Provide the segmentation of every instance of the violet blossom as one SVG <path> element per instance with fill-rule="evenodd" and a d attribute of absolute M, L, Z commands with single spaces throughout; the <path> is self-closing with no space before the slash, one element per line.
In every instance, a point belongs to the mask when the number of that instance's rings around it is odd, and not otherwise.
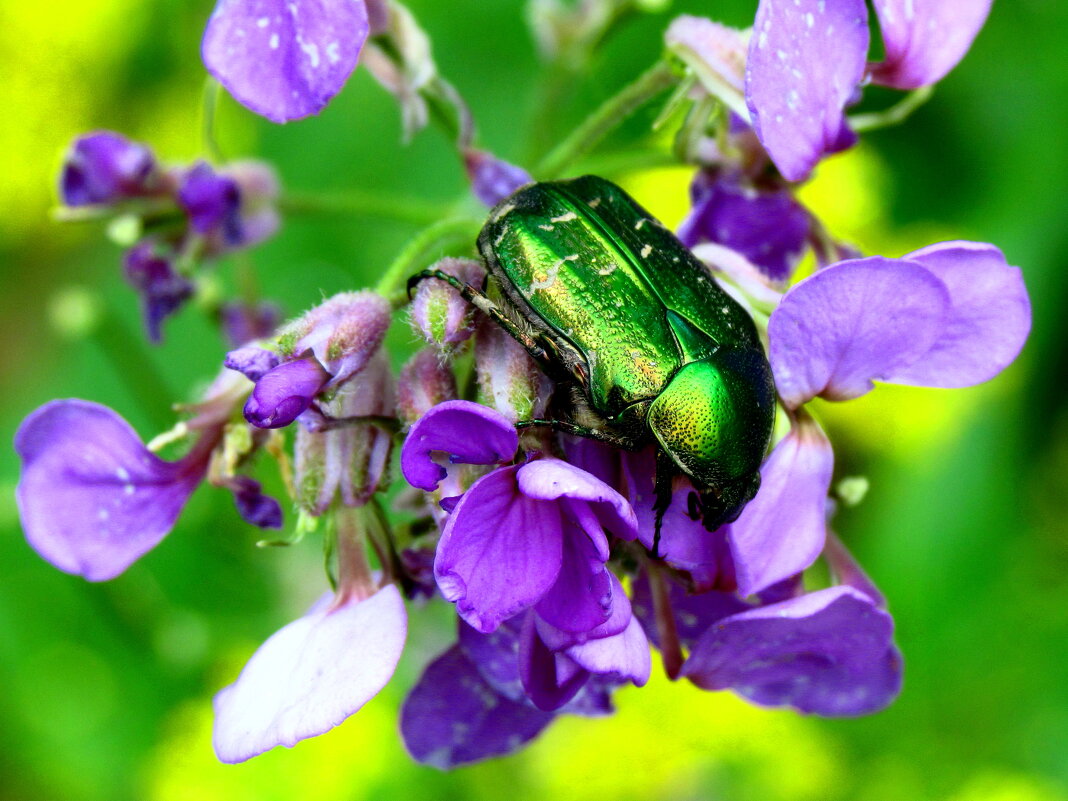
<path fill-rule="evenodd" d="M 299 4 L 280 0 L 219 0 L 207 24 L 202 44 L 202 55 L 206 68 L 238 101 L 253 111 L 275 122 L 281 123 L 318 113 L 342 87 L 355 68 L 369 31 L 367 7 L 363 0 L 305 0 Z"/>
<path fill-rule="evenodd" d="M 857 139 L 844 117 L 844 108 L 853 101 L 867 74 L 874 83 L 910 90 L 938 82 L 962 58 L 985 21 L 992 0 L 969 2 L 942 0 L 916 4 L 902 0 L 882 0 L 874 3 L 886 52 L 886 61 L 870 66 L 866 61 L 869 43 L 868 16 L 864 0 L 760 0 L 746 61 L 745 96 L 753 127 L 779 172 L 789 181 L 803 180 L 822 156 L 850 147 Z"/>
<path fill-rule="evenodd" d="M 213 439 L 206 435 L 182 460 L 166 462 L 147 450 L 134 430 L 114 411 L 95 403 L 73 399 L 52 401 L 29 415 L 16 432 L 15 445 L 23 463 L 17 494 L 19 512 L 28 542 L 42 557 L 61 570 L 96 582 L 113 578 L 161 541 L 174 525 L 187 500 L 206 474 Z"/>
<path fill-rule="evenodd" d="M 59 193 L 61 201 L 67 206 L 104 205 L 153 194 L 163 188 L 163 177 L 152 151 L 145 145 L 131 141 L 119 134 L 108 131 L 99 131 L 83 135 L 74 140 L 65 156 L 60 176 Z"/>

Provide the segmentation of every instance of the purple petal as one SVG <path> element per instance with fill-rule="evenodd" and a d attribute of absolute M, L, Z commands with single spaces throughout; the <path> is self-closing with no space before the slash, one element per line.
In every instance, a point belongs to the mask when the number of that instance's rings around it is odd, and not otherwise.
<path fill-rule="evenodd" d="M 24 530 L 30 545 L 57 568 L 96 581 L 114 578 L 155 545 L 170 531 L 190 494 L 203 477 L 207 464 L 205 454 L 197 453 L 177 462 L 164 462 L 147 450 L 134 430 L 118 414 L 101 405 L 79 400 L 59 400 L 46 404 L 27 417 L 15 435 L 15 448 L 24 462 L 16 498 Z"/>
<path fill-rule="evenodd" d="M 733 556 L 739 595 L 744 597 L 762 590 L 805 569 L 815 561 L 824 546 L 826 528 L 825 517 L 826 499 L 833 470 L 833 453 L 830 443 L 816 424 L 802 422 L 777 444 L 761 469 L 761 488 L 731 526 L 727 536 Z"/>
<path fill-rule="evenodd" d="M 467 624 L 462 618 L 458 620 L 458 645 L 466 656 L 477 668 L 484 681 L 490 685 L 496 693 L 514 701 L 525 702 L 526 698 L 520 679 L 518 662 L 519 638 L 523 618 L 521 614 L 502 623 L 495 631 L 485 634 Z"/>
<path fill-rule="evenodd" d="M 630 601 L 617 577 L 611 571 L 605 570 L 604 573 L 610 583 L 610 616 L 591 628 L 584 630 L 573 630 L 556 627 L 541 615 L 541 603 L 537 610 L 539 614 L 536 621 L 539 637 L 550 650 L 557 652 L 588 641 L 612 636 L 621 633 L 628 625 L 632 616 Z"/>
<path fill-rule="evenodd" d="M 188 216 L 192 229 L 201 235 L 220 233 L 227 244 L 236 244 L 242 240 L 242 228 L 239 213 L 241 202 L 240 192 L 237 184 L 233 179 L 217 174 L 209 164 L 202 161 L 197 163 L 183 175 L 178 191 L 178 201 Z"/>
<path fill-rule="evenodd" d="M 248 303 L 234 301 L 224 303 L 220 310 L 221 323 L 227 340 L 235 348 L 239 348 L 255 340 L 270 337 L 280 321 L 281 310 L 278 306 L 270 302 Z"/>
<path fill-rule="evenodd" d="M 592 639 L 585 643 L 568 648 L 565 654 L 586 670 L 596 674 L 610 675 L 620 680 L 628 680 L 638 686 L 642 686 L 648 681 L 651 671 L 651 658 L 648 640 L 637 618 L 632 617 L 626 628 L 616 635 L 599 639 Z"/>
<path fill-rule="evenodd" d="M 227 368 L 241 373 L 254 382 L 258 382 L 265 374 L 280 364 L 280 357 L 272 351 L 253 346 L 247 346 L 228 352 L 223 364 Z"/>
<path fill-rule="evenodd" d="M 746 68 L 746 98 L 755 131 L 779 171 L 790 182 L 804 179 L 823 154 L 848 147 L 854 140 L 842 112 L 864 76 L 869 39 L 865 0 L 761 0 L 753 27 Z"/>
<path fill-rule="evenodd" d="M 598 523 L 620 539 L 631 540 L 637 538 L 637 519 L 631 506 L 622 495 L 599 479 L 583 470 L 558 459 L 544 458 L 528 463 L 519 472 L 519 487 L 525 496 L 549 501 L 565 498 L 586 502 Z M 591 538 L 604 535 L 592 530 L 592 521 L 588 518 L 579 521 Z"/>
<path fill-rule="evenodd" d="M 888 705 L 901 689 L 901 659 L 892 641 L 893 621 L 887 613 L 876 608 L 868 598 L 850 587 L 832 587 L 780 603 L 751 610 L 721 620 L 697 642 L 681 673 L 706 690 L 731 689 L 758 704 L 769 706 L 791 706 L 802 712 L 831 716 L 854 716 L 872 713 Z"/>
<path fill-rule="evenodd" d="M 369 29 L 365 4 L 360 0 L 303 0 L 299 3 L 276 0 L 220 0 L 208 23 L 202 44 L 202 56 L 207 69 L 241 103 L 262 116 L 280 123 L 318 113 L 341 88 L 355 68 Z"/>
<path fill-rule="evenodd" d="M 416 761 L 444 770 L 517 751 L 542 731 L 556 717 L 552 713 L 538 710 L 525 701 L 517 702 L 496 693 L 458 646 L 454 646 L 429 665 L 401 708 L 400 729 L 406 748 Z"/>
<path fill-rule="evenodd" d="M 503 621 L 536 603 L 553 585 L 561 568 L 563 536 L 561 514 L 556 505 L 532 500 L 521 493 L 516 482 L 516 467 L 499 469 L 481 478 L 465 493 L 449 518 L 439 542 L 434 572 L 443 597 L 457 604 L 457 613 L 480 632 L 491 632 Z"/>
<path fill-rule="evenodd" d="M 298 741 L 327 732 L 360 709 L 390 681 L 403 648 L 408 624 L 403 601 L 397 588 L 390 584 L 364 600 L 348 599 L 337 607 L 326 603 L 327 595 L 306 614 L 275 633 L 253 655 L 234 684 L 220 691 L 214 699 L 215 720 L 213 742 L 218 759 L 229 764 L 243 761 L 279 745 L 292 746 Z"/>
<path fill-rule="evenodd" d="M 472 186 L 472 191 L 476 198 L 488 207 L 494 207 L 523 186 L 534 181 L 526 170 L 499 159 L 487 152 L 476 150 L 467 150 L 464 155 L 465 168 Z"/>
<path fill-rule="evenodd" d="M 519 668 L 523 686 L 529 699 L 537 708 L 548 711 L 556 710 L 574 698 L 590 678 L 590 673 L 580 668 L 574 661 L 563 655 L 552 652 L 543 642 L 538 634 L 534 614 L 527 614 L 520 635 Z"/>
<path fill-rule="evenodd" d="M 280 428 L 290 424 L 308 408 L 314 398 L 331 377 L 313 356 L 284 363 L 264 374 L 257 382 L 244 407 L 244 416 L 249 423 L 260 428 Z"/>
<path fill-rule="evenodd" d="M 969 386 L 989 380 L 1010 364 L 1022 349 L 1031 327 L 1031 307 L 1019 267 L 1009 266 L 1000 250 L 990 244 L 958 241 L 936 244 L 909 254 L 903 258 L 922 265 L 940 279 L 948 289 L 951 306 L 941 335 L 921 358 L 886 375 L 884 380 L 894 383 L 950 388 Z"/>
<path fill-rule="evenodd" d="M 554 627 L 569 632 L 585 632 L 605 624 L 610 617 L 613 599 L 612 583 L 605 565 L 607 554 L 602 556 L 584 534 L 565 523 L 563 538 L 562 563 L 555 582 L 538 602 L 535 608 L 538 614 Z"/>
<path fill-rule="evenodd" d="M 65 156 L 60 181 L 59 193 L 62 202 L 69 206 L 111 203 L 150 193 L 160 182 L 154 154 L 145 145 L 133 142 L 118 134 L 106 131 L 101 131 L 82 136 L 75 140 Z"/>
<path fill-rule="evenodd" d="M 235 476 L 230 483 L 230 488 L 233 493 L 235 504 L 242 519 L 255 526 L 262 528 L 280 529 L 283 524 L 283 514 L 279 501 L 263 493 L 260 483 L 246 476 Z"/>
<path fill-rule="evenodd" d="M 876 257 L 864 259 L 843 262 L 824 269 L 797 284 L 785 296 L 769 321 L 770 359 L 779 395 L 789 407 L 796 407 L 819 395 L 836 401 L 861 396 L 873 388 L 872 379 L 884 379 L 910 365 L 929 350 L 942 333 L 951 300 L 943 282 L 917 262 Z"/>
<path fill-rule="evenodd" d="M 737 173 L 716 174 L 701 170 L 695 177 L 691 190 L 693 205 L 691 212 L 679 227 L 679 238 L 687 247 L 706 242 L 721 244 L 740 254 L 751 263 L 761 268 L 771 281 L 782 282 L 789 278 L 805 250 L 810 227 L 809 215 L 786 188 L 761 188 L 748 183 Z"/>
<path fill-rule="evenodd" d="M 875 66 L 872 71 L 873 82 L 898 89 L 908 90 L 935 83 L 943 78 L 963 57 L 986 20 L 993 0 L 927 0 L 918 3 L 913 0 L 873 0 L 886 52 L 885 61 Z"/>
<path fill-rule="evenodd" d="M 438 404 L 413 425 L 405 440 L 401 455 L 401 470 L 410 485 L 426 491 L 435 491 L 439 482 L 446 477 L 447 471 L 432 460 L 431 455 L 435 451 L 447 453 L 453 463 L 480 464 L 493 464 L 511 460 L 518 447 L 518 436 L 512 423 L 499 413 L 487 407 L 467 401 L 456 400 Z"/>

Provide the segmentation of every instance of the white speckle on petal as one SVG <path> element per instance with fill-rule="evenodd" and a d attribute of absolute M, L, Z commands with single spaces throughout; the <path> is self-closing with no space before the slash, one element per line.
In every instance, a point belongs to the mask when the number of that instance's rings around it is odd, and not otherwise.
<path fill-rule="evenodd" d="M 807 28 L 812 28 L 814 25 L 814 16 L 811 12 L 807 12 L 805 16 L 805 20 Z"/>
<path fill-rule="evenodd" d="M 331 64 L 336 64 L 340 60 L 339 45 L 338 41 L 333 41 L 326 46 L 326 52 L 327 58 Z"/>
<path fill-rule="evenodd" d="M 257 26 L 261 28 L 267 27 L 270 23 L 270 17 L 262 17 L 257 20 Z"/>
<path fill-rule="evenodd" d="M 269 45 L 271 49 L 278 49 L 280 42 L 279 36 L 276 32 L 270 36 Z"/>

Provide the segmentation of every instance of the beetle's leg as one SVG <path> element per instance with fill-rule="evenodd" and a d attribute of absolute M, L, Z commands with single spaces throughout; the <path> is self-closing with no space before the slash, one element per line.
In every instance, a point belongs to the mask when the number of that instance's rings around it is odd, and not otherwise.
<path fill-rule="evenodd" d="M 443 271 L 431 268 L 427 268 L 408 279 L 407 290 L 410 296 L 412 289 L 421 281 L 432 278 L 444 281 L 457 290 L 463 299 L 482 312 L 514 338 L 543 369 L 552 370 L 556 364 L 546 345 L 547 340 L 532 336 L 520 328 L 502 312 L 495 302 L 482 291 Z"/>
<path fill-rule="evenodd" d="M 599 441 L 629 450 L 634 445 L 631 441 L 607 431 L 593 429 L 568 421 L 537 418 L 517 422 L 515 428 L 522 429 L 543 426 L 547 426 L 561 432 Z"/>
<path fill-rule="evenodd" d="M 655 516 L 655 525 L 652 554 L 653 558 L 661 558 L 658 551 L 664 514 L 669 507 L 672 499 L 672 487 L 674 475 L 678 472 L 677 466 L 662 448 L 657 448 L 654 488 L 655 500 L 653 508 Z"/>

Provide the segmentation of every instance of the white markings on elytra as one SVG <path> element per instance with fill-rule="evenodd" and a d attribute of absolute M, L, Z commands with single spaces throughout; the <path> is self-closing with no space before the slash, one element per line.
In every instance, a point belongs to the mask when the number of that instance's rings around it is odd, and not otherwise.
<path fill-rule="evenodd" d="M 549 289 L 555 282 L 559 272 L 564 263 L 578 260 L 578 254 L 572 254 L 559 260 L 551 267 L 547 271 L 545 279 L 540 281 L 536 280 L 531 282 L 531 290 Z"/>
<path fill-rule="evenodd" d="M 507 229 L 502 229 L 500 233 L 494 241 L 492 245 L 496 248 L 500 246 L 507 234 Z"/>
<path fill-rule="evenodd" d="M 573 211 L 569 211 L 559 216 L 550 218 L 550 223 L 560 223 L 567 222 L 573 220 L 577 218 L 577 214 Z"/>
<path fill-rule="evenodd" d="M 617 268 L 617 263 L 611 262 L 607 267 L 603 267 L 598 269 L 598 275 L 603 276 L 607 276 L 614 272 Z"/>
<path fill-rule="evenodd" d="M 600 204 L 603 198 L 597 197 L 590 201 L 588 204 L 590 208 L 597 208 Z"/>
<path fill-rule="evenodd" d="M 637 230 L 641 230 L 644 225 L 647 221 L 647 220 L 643 218 L 638 220 L 634 227 L 636 231 Z"/>
<path fill-rule="evenodd" d="M 649 256 L 653 249 L 652 245 L 645 244 L 640 253 L 641 257 L 646 258 Z"/>

